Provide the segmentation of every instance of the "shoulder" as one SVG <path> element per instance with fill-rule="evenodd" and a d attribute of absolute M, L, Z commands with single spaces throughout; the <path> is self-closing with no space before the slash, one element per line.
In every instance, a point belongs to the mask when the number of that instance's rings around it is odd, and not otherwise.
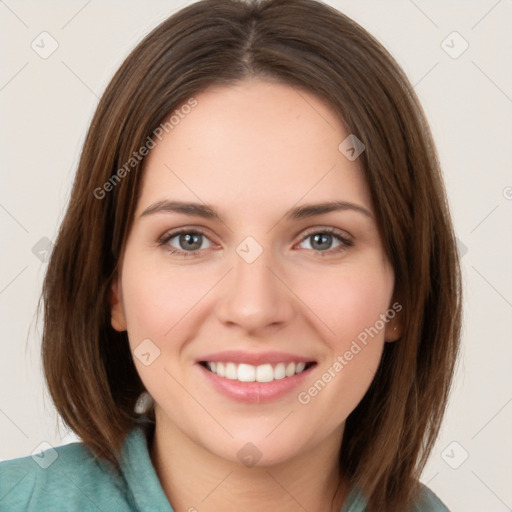
<path fill-rule="evenodd" d="M 60 511 L 79 510 L 83 511 L 108 509 L 113 510 L 112 506 L 119 511 L 129 510 L 128 504 L 123 508 L 124 496 L 121 479 L 103 463 L 99 462 L 90 450 L 82 443 L 73 443 L 48 449 L 38 454 L 0 462 L 0 509 L 14 512 L 21 511 Z"/>
<path fill-rule="evenodd" d="M 420 484 L 420 491 L 418 499 L 411 511 L 412 512 L 449 512 L 449 511 L 445 504 L 439 499 L 435 493 L 426 486 L 424 484 Z"/>

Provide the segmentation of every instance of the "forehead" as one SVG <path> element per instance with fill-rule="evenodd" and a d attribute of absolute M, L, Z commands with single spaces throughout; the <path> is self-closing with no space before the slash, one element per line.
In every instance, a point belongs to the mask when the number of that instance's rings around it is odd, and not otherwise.
<path fill-rule="evenodd" d="M 213 87 L 194 97 L 197 103 L 194 107 L 181 113 L 179 120 L 168 133 L 164 133 L 161 140 L 155 139 L 156 145 L 146 158 L 141 197 L 137 210 L 141 211 L 151 202 L 168 199 L 203 200 L 227 210 L 229 206 L 247 211 L 260 210 L 263 206 L 270 212 L 273 208 L 277 212 L 300 202 L 303 197 L 305 202 L 336 200 L 356 201 L 371 210 L 368 191 L 358 161 L 349 161 L 338 149 L 341 142 L 349 135 L 342 121 L 331 106 L 313 94 L 288 85 L 257 80 L 250 80 L 231 86 Z"/>

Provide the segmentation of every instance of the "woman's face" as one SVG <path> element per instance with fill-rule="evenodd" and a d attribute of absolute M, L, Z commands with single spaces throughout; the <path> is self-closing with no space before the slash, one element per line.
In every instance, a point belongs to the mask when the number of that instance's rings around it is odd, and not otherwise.
<path fill-rule="evenodd" d="M 284 85 L 254 80 L 236 86 L 212 88 L 196 97 L 193 108 L 182 109 L 179 118 L 150 152 L 146 161 L 141 193 L 112 296 L 112 324 L 117 330 L 127 330 L 136 368 L 156 403 L 157 421 L 185 436 L 197 446 L 226 460 L 246 463 L 247 456 L 264 464 L 281 462 L 330 442 L 339 446 L 345 420 L 366 393 L 379 363 L 384 343 L 397 338 L 392 301 L 394 274 L 383 250 L 368 189 L 359 164 L 350 151 L 343 153 L 338 147 L 349 135 L 332 109 L 315 95 Z M 340 207 L 312 208 L 316 205 L 337 202 Z"/>

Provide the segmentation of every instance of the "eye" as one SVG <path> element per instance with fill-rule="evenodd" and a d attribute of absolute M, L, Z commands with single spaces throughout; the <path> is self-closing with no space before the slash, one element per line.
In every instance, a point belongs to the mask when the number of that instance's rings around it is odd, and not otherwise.
<path fill-rule="evenodd" d="M 353 242 L 336 229 L 332 228 L 323 228 L 323 229 L 310 232 L 302 239 L 301 244 L 307 243 L 310 246 L 305 249 L 310 249 L 322 253 L 337 253 L 345 250 L 349 247 L 353 246 Z"/>
<path fill-rule="evenodd" d="M 159 245 L 165 246 L 166 249 L 172 254 L 180 255 L 185 257 L 197 255 L 201 250 L 211 248 L 211 242 L 204 233 L 198 231 L 188 230 L 182 230 L 177 232 L 166 234 L 159 241 Z"/>
<path fill-rule="evenodd" d="M 164 246 L 166 250 L 175 255 L 185 257 L 199 256 L 201 251 L 212 247 L 212 243 L 208 237 L 202 232 L 198 230 L 182 229 L 182 230 L 164 234 L 158 242 L 159 246 Z M 352 241 L 347 238 L 344 233 L 333 228 L 324 228 L 320 229 L 316 228 L 305 235 L 299 245 L 306 244 L 305 249 L 312 250 L 321 255 L 341 252 L 354 245 Z"/>

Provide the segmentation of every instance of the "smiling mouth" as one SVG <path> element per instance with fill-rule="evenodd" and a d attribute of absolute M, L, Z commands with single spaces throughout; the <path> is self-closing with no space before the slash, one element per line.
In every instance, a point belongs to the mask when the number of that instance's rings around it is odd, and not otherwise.
<path fill-rule="evenodd" d="M 300 374 L 317 364 L 316 362 L 296 362 L 272 364 L 268 363 L 257 366 L 243 363 L 200 361 L 200 364 L 209 371 L 220 377 L 241 382 L 254 382 L 265 383 L 289 378 L 295 375 Z"/>

